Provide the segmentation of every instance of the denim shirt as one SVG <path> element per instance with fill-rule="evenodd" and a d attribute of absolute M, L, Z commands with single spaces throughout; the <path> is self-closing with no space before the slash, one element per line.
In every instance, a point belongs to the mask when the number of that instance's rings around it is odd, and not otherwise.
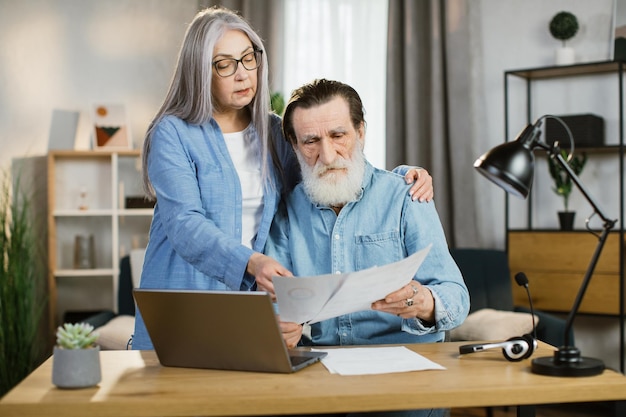
<path fill-rule="evenodd" d="M 435 302 L 435 324 L 427 324 L 418 319 L 404 319 L 391 314 L 371 310 L 344 315 L 311 325 L 311 340 L 303 339 L 303 344 L 324 345 L 347 345 L 438 342 L 444 340 L 444 331 L 457 327 L 463 322 L 469 312 L 469 294 L 459 269 L 450 254 L 442 226 L 433 202 L 427 203 L 413 203 L 408 195 L 408 187 L 399 175 L 375 168 L 367 164 L 360 197 L 344 206 L 337 216 L 330 207 L 312 204 L 300 184 L 294 189 L 276 215 L 266 246 L 265 253 L 279 261 L 297 277 L 334 273 L 346 273 L 391 263 L 405 258 L 432 243 L 432 248 L 414 278 L 431 291 Z"/>
<path fill-rule="evenodd" d="M 281 190 L 285 186 L 271 166 L 275 186 L 264 186 L 262 217 L 252 249 L 242 245 L 242 191 L 237 172 L 231 159 L 221 130 L 214 120 L 201 125 L 193 125 L 173 116 L 165 116 L 154 128 L 148 160 L 148 170 L 157 198 L 150 230 L 150 239 L 146 252 L 140 287 L 146 288 L 200 289 L 205 290 L 251 290 L 254 284 L 254 277 L 246 273 L 247 264 L 252 253 L 263 249 L 273 217 L 277 209 Z M 285 177 L 297 181 L 299 170 L 291 145 L 283 139 L 280 129 L 280 119 L 272 114 L 270 124 L 278 158 L 285 171 Z M 133 349 L 151 349 L 152 345 L 139 312 L 137 311 Z M 251 133 L 260 148 L 255 128 L 249 128 Z"/>

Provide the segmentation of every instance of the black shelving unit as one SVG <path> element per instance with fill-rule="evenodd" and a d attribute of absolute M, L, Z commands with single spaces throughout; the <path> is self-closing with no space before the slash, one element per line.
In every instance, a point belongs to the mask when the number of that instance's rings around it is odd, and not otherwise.
<path fill-rule="evenodd" d="M 538 67 L 504 71 L 505 138 L 509 133 L 509 81 L 514 78 L 525 81 L 526 107 L 526 118 L 528 124 L 533 123 L 534 119 L 541 116 L 532 112 L 532 86 L 534 81 L 553 79 L 562 79 L 578 77 L 586 77 L 602 75 L 615 75 L 618 86 L 618 107 L 619 141 L 617 145 L 609 145 L 593 148 L 584 148 L 584 151 L 590 154 L 597 153 L 616 153 L 619 157 L 619 217 L 615 230 L 620 234 L 619 245 L 619 292 L 619 299 L 620 357 L 620 372 L 625 373 L 624 357 L 626 344 L 625 335 L 625 301 L 626 289 L 624 265 L 624 235 L 625 231 L 624 202 L 624 81 L 625 61 L 601 61 L 562 66 Z M 507 234 L 506 248 L 509 249 L 508 237 L 509 225 L 509 196 L 505 193 L 505 223 Z M 528 197 L 527 226 L 529 230 L 533 230 L 532 194 Z"/>

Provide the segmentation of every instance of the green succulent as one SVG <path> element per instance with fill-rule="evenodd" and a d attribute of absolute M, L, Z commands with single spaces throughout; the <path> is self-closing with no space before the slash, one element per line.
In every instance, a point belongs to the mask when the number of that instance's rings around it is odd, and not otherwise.
<path fill-rule="evenodd" d="M 94 331 L 94 327 L 87 323 L 78 323 L 74 324 L 70 323 L 65 323 L 64 325 L 57 328 L 56 336 L 57 346 L 67 349 L 83 349 L 93 347 L 98 337 L 98 333 Z"/>
<path fill-rule="evenodd" d="M 548 160 L 550 174 L 554 181 L 553 191 L 558 195 L 563 197 L 565 211 L 568 211 L 568 207 L 569 197 L 572 191 L 573 183 L 571 178 L 563 168 L 556 161 L 549 157 Z M 584 153 L 573 156 L 568 163 L 569 166 L 577 176 L 581 173 L 587 161 L 587 155 Z M 568 154 L 566 150 L 561 150 L 561 156 L 567 161 Z"/>
<path fill-rule="evenodd" d="M 554 16 L 550 22 L 549 29 L 552 36 L 557 39 L 563 41 L 563 45 L 568 40 L 575 36 L 578 31 L 579 27 L 578 21 L 575 15 L 569 12 L 561 11 Z"/>

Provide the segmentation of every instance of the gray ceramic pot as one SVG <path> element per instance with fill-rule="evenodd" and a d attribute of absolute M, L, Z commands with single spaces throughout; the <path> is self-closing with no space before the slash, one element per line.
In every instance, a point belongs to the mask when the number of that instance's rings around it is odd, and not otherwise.
<path fill-rule="evenodd" d="M 97 385 L 101 380 L 100 350 L 99 346 L 87 349 L 65 349 L 54 346 L 53 358 L 52 383 L 58 387 L 72 389 L 90 387 Z"/>

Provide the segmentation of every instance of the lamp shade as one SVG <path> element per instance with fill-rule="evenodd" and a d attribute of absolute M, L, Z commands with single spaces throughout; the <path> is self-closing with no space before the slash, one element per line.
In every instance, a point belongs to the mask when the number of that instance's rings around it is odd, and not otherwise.
<path fill-rule="evenodd" d="M 509 193 L 518 197 L 523 198 L 527 197 L 531 188 L 534 174 L 534 156 L 532 151 L 523 140 L 516 140 L 516 141 L 504 143 L 493 148 L 481 156 L 475 161 L 474 166 L 480 173 Z"/>

